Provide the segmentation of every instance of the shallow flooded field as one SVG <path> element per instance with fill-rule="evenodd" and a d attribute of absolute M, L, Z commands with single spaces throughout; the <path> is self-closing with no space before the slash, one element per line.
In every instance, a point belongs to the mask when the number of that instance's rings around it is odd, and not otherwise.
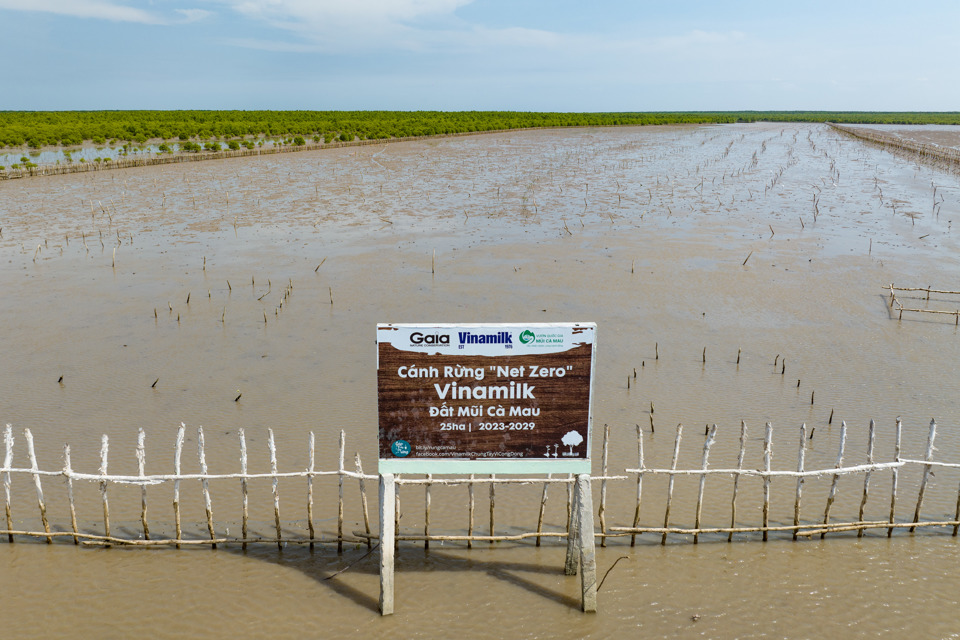
<path fill-rule="evenodd" d="M 866 461 L 867 423 L 877 420 L 877 460 L 892 460 L 895 419 L 902 417 L 904 457 L 922 458 L 930 419 L 938 421 L 937 459 L 960 463 L 960 332 L 950 315 L 890 314 L 887 285 L 958 290 L 960 189 L 957 176 L 913 164 L 815 125 L 739 125 L 531 131 L 0 182 L 0 267 L 3 373 L 0 377 L 0 423 L 12 423 L 17 439 L 16 466 L 29 467 L 21 431 L 32 429 L 41 468 L 61 468 L 63 444 L 71 444 L 73 469 L 97 472 L 101 433 L 110 436 L 111 473 L 136 473 L 136 430 L 145 429 L 147 473 L 170 473 L 177 426 L 188 425 L 184 470 L 196 470 L 196 428 L 203 424 L 211 473 L 238 472 L 237 428 L 246 429 L 253 471 L 269 471 L 266 429 L 275 431 L 280 468 L 306 468 L 308 434 L 316 433 L 318 468 L 335 469 L 340 429 L 369 472 L 376 469 L 375 323 L 592 321 L 598 324 L 594 449 L 598 454 L 603 424 L 611 426 L 610 474 L 637 467 L 636 423 L 644 427 L 646 465 L 669 467 L 677 423 L 686 425 L 680 467 L 699 465 L 705 424 L 719 425 L 711 464 L 735 466 L 741 419 L 749 428 L 747 468 L 760 467 L 763 425 L 772 422 L 775 467 L 794 467 L 800 424 L 816 429 L 806 446 L 807 468 L 834 466 L 841 420 L 848 425 L 847 460 Z M 788 536 L 700 539 L 611 539 L 598 553 L 599 576 L 623 556 L 600 589 L 598 616 L 579 613 L 579 580 L 562 576 L 563 544 L 432 544 L 402 543 L 398 558 L 395 616 L 377 615 L 377 562 L 364 546 L 300 548 L 141 550 L 0 542 L 0 632 L 12 636 L 127 637 L 142 630 L 156 637 L 371 634 L 426 638 L 501 634 L 505 637 L 878 637 L 909 630 L 921 638 L 956 634 L 958 541 L 944 528 L 886 538 L 886 530 L 794 541 Z M 497 489 L 498 531 L 535 529 L 541 486 Z M 438 532 L 465 532 L 465 490 L 434 489 L 432 527 Z M 953 519 L 960 472 L 937 470 L 923 512 Z M 632 479 L 609 486 L 608 525 L 630 525 L 637 487 Z M 11 486 L 15 526 L 39 527 L 32 483 L 18 475 Z M 704 521 L 726 526 L 730 516 L 729 481 L 707 482 Z M 119 528 L 137 531 L 140 489 L 111 493 L 111 516 Z M 102 531 L 99 488 L 92 482 L 76 488 L 81 529 Z M 304 484 L 281 482 L 288 530 L 303 531 Z M 652 478 L 644 484 L 643 523 L 662 524 L 666 480 Z M 317 523 L 327 537 L 335 532 L 336 482 L 318 483 Z M 423 531 L 423 490 L 404 488 L 401 530 Z M 151 489 L 151 529 L 170 535 L 169 487 Z M 697 478 L 678 479 L 674 521 L 692 523 Z M 61 479 L 44 480 L 51 522 L 70 527 Z M 882 521 L 889 511 L 890 475 L 877 473 L 867 516 Z M 251 492 L 251 516 L 266 533 L 273 526 L 269 485 Z M 808 482 L 806 521 L 821 520 L 830 478 Z M 793 519 L 792 483 L 774 484 L 773 522 Z M 902 294 L 906 306 L 956 310 L 960 296 Z M 214 488 L 219 517 L 240 520 L 236 486 Z M 856 516 L 862 489 L 841 480 L 835 513 Z M 901 519 L 911 518 L 920 473 L 901 474 Z M 183 497 L 191 530 L 203 531 L 199 485 Z M 548 504 L 547 525 L 562 528 L 566 510 L 559 486 Z M 758 486 L 743 487 L 742 519 L 759 519 Z M 350 530 L 361 525 L 358 493 L 351 485 L 346 496 Z"/>

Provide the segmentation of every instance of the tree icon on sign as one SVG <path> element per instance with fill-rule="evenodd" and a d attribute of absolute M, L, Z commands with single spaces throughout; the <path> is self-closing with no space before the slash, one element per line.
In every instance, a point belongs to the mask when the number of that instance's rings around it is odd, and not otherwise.
<path fill-rule="evenodd" d="M 583 442 L 583 437 L 576 431 L 570 431 L 564 435 L 562 439 L 562 443 L 570 448 L 569 454 L 573 456 L 573 447 L 577 446 Z"/>

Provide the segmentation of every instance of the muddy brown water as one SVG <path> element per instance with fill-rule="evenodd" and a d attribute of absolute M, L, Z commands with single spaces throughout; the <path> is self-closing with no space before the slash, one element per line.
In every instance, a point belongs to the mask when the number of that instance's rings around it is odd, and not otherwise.
<path fill-rule="evenodd" d="M 101 433 L 110 436 L 110 472 L 136 473 L 136 429 L 147 431 L 147 473 L 171 472 L 176 427 L 187 423 L 184 471 L 196 471 L 196 427 L 203 424 L 211 473 L 238 472 L 237 428 L 247 431 L 252 471 L 267 471 L 266 430 L 275 429 L 281 470 L 306 468 L 308 433 L 317 434 L 317 468 L 334 469 L 339 429 L 372 472 L 376 455 L 375 326 L 377 322 L 493 322 L 594 321 L 598 326 L 594 448 L 598 473 L 601 425 L 611 425 L 610 472 L 636 467 L 635 423 L 644 424 L 646 465 L 669 467 L 676 423 L 686 425 L 680 466 L 698 466 L 706 423 L 720 425 L 711 464 L 734 466 L 741 419 L 749 426 L 747 466 L 759 467 L 764 421 L 774 424 L 774 467 L 795 466 L 799 424 L 817 429 L 807 448 L 807 467 L 830 467 L 835 463 L 841 419 L 849 425 L 847 460 L 865 460 L 867 422 L 877 419 L 877 459 L 892 459 L 894 419 L 904 421 L 904 456 L 922 457 L 929 419 L 938 419 L 938 458 L 960 463 L 960 331 L 949 316 L 913 314 L 899 322 L 887 311 L 884 284 L 958 289 L 960 192 L 957 176 L 907 162 L 816 125 L 743 125 L 534 131 L 3 182 L 0 186 L 1 371 L 0 422 L 15 426 L 17 466 L 28 466 L 22 430 L 33 430 L 41 468 L 60 468 L 64 443 L 72 444 L 74 470 L 97 471 Z M 933 532 L 828 536 L 826 540 L 688 539 L 639 536 L 637 548 L 615 539 L 597 555 L 600 575 L 622 556 L 599 592 L 599 615 L 579 613 L 579 580 L 562 576 L 562 544 L 400 546 L 394 617 L 377 615 L 377 564 L 364 547 L 287 548 L 143 550 L 18 542 L 0 544 L 0 631 L 7 637 L 55 636 L 262 637 L 393 635 L 400 637 L 879 637 L 910 630 L 918 637 L 953 637 L 960 629 L 957 611 L 959 545 L 946 529 Z M 498 531 L 535 528 L 540 486 L 497 489 Z M 464 489 L 436 488 L 433 494 L 433 530 L 462 533 L 467 523 Z M 960 474 L 938 470 L 924 504 L 924 514 L 952 519 Z M 111 488 L 111 515 L 118 530 L 137 533 L 139 489 Z M 636 484 L 625 480 L 609 486 L 608 525 L 628 525 L 632 519 Z M 32 485 L 18 475 L 12 485 L 15 526 L 39 528 Z M 729 480 L 709 480 L 703 521 L 729 524 Z M 304 531 L 305 486 L 281 482 L 285 528 Z M 81 529 L 102 532 L 98 488 L 92 483 L 76 487 Z M 237 487 L 214 483 L 214 514 L 236 533 L 240 516 Z M 317 525 L 327 537 L 336 527 L 336 483 L 317 485 Z M 170 487 L 150 488 L 151 530 L 171 534 Z M 662 524 L 665 483 L 651 478 L 644 486 L 643 523 Z M 251 490 L 253 526 L 270 535 L 272 507 L 269 484 Z M 422 490 L 402 489 L 403 531 L 422 531 Z M 62 528 L 70 525 L 61 479 L 44 482 L 51 520 Z M 673 523 L 691 523 L 696 479 L 678 480 Z M 889 508 L 889 473 L 877 473 L 866 517 L 883 520 Z M 806 484 L 804 521 L 821 519 L 829 479 Z M 184 488 L 185 527 L 203 533 L 199 486 Z M 793 483 L 775 484 L 772 521 L 791 521 Z M 855 517 L 862 486 L 841 481 L 837 517 Z M 759 522 L 758 487 L 744 481 L 740 520 Z M 900 518 L 911 517 L 919 473 L 903 472 Z M 561 528 L 565 514 L 563 489 L 553 488 L 547 510 L 547 527 Z M 956 297 L 904 298 L 912 306 L 956 310 Z M 359 526 L 358 494 L 351 484 L 347 496 L 347 531 Z M 650 402 L 655 402 L 656 434 L 648 430 Z"/>

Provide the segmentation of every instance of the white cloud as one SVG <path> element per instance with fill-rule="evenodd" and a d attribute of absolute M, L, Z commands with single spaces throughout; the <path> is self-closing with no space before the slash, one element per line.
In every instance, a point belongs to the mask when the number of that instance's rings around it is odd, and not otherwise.
<path fill-rule="evenodd" d="M 213 12 L 201 9 L 175 9 L 175 12 L 183 16 L 181 22 L 188 23 L 196 22 L 204 19 L 209 16 L 214 15 Z"/>
<path fill-rule="evenodd" d="M 161 24 L 165 22 L 162 18 L 151 13 L 140 9 L 113 3 L 96 0 L 0 0 L 0 9 L 43 12 L 75 17 L 103 19 L 120 22 L 131 22 L 147 24 Z"/>
<path fill-rule="evenodd" d="M 347 2 L 343 0 L 211 0 L 227 5 L 244 14 L 274 20 L 295 19 L 317 23 L 329 21 L 337 22 L 348 21 L 406 21 L 431 16 L 452 14 L 457 8 L 469 4 L 473 0 L 351 0 Z"/>
<path fill-rule="evenodd" d="M 256 48 L 283 50 L 299 49 L 321 52 L 349 53 L 392 50 L 426 51 L 456 40 L 471 28 L 457 19 L 453 12 L 473 0 L 205 0 L 211 4 L 217 4 L 270 27 L 295 34 L 300 40 L 299 45 L 283 41 L 271 43 L 267 39 L 243 40 Z"/>

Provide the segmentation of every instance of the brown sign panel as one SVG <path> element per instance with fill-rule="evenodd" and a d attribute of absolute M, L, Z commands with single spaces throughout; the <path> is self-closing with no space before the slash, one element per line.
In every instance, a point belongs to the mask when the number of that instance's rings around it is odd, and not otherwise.
<path fill-rule="evenodd" d="M 594 359 L 595 324 L 563 324 L 499 325 L 378 325 L 379 454 L 381 471 L 456 472 L 503 472 L 552 471 L 589 472 L 592 376 Z"/>

